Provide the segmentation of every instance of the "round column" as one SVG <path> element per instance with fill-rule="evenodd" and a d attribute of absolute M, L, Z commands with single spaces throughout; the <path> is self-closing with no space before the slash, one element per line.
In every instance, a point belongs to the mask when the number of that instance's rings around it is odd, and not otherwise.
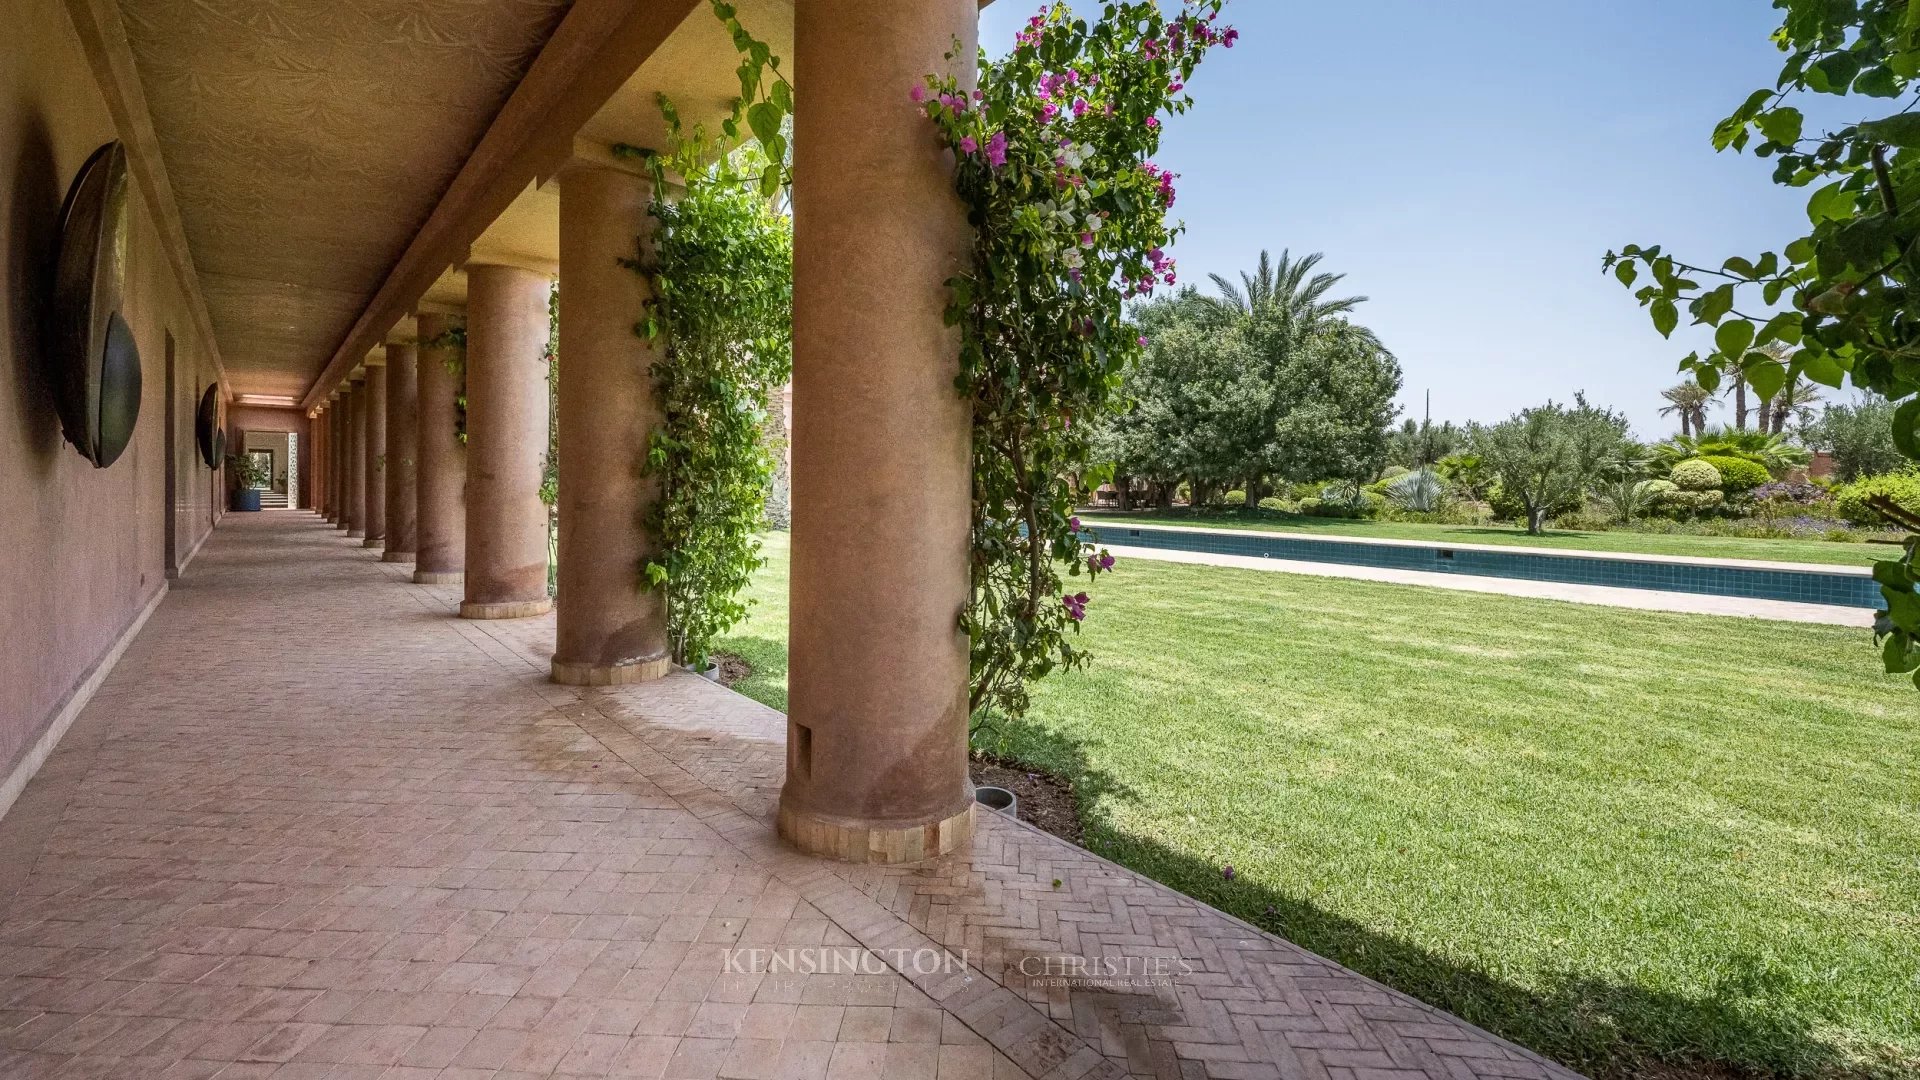
<path fill-rule="evenodd" d="M 417 349 L 413 343 L 386 345 L 386 367 L 385 544 L 383 562 L 413 562 L 416 542 L 416 475 L 418 450 L 416 438 L 417 394 Z"/>
<path fill-rule="evenodd" d="M 334 416 L 329 452 L 332 471 L 331 481 L 333 504 L 330 519 L 337 529 L 344 531 L 348 528 L 348 516 L 346 510 L 347 495 L 350 484 L 350 470 L 347 464 L 350 441 L 350 421 L 351 409 L 349 392 L 344 388 L 333 392 L 330 410 Z"/>
<path fill-rule="evenodd" d="M 468 275 L 467 422 L 467 546 L 462 617 L 476 619 L 518 618 L 544 614 L 552 607 L 547 591 L 547 508 L 538 497 L 548 440 L 548 393 L 543 353 L 548 339 L 550 278 L 544 273 L 513 266 L 470 263 Z"/>
<path fill-rule="evenodd" d="M 960 337 L 944 323 L 948 278 L 965 267 L 971 237 L 933 128 L 906 93 L 928 73 L 952 70 L 970 87 L 976 46 L 977 0 L 810 0 L 796 7 L 794 67 L 835 76 L 810 83 L 795 118 L 795 251 L 790 708 L 787 773 L 778 816 L 779 834 L 803 850 L 855 861 L 907 862 L 951 851 L 970 834 L 973 802 L 967 759 L 969 646 L 958 622 L 969 592 L 970 420 L 967 405 L 954 391 Z"/>
<path fill-rule="evenodd" d="M 365 435 L 364 442 L 365 468 L 364 515 L 365 527 L 363 547 L 380 547 L 384 544 L 387 497 L 385 477 L 386 473 L 387 375 L 383 356 L 369 357 L 365 389 Z"/>
<path fill-rule="evenodd" d="M 621 685 L 662 677 L 670 668 L 664 593 L 640 588 L 640 568 L 657 547 L 641 522 L 660 492 L 658 481 L 641 470 L 649 432 L 661 422 L 649 371 L 658 351 L 633 332 L 651 292 L 644 277 L 619 263 L 636 255 L 636 236 L 645 255 L 655 225 L 648 211 L 652 185 L 647 179 L 609 167 L 578 165 L 562 173 L 560 191 L 560 336 L 565 345 L 565 371 L 558 391 L 559 535 L 557 626 L 551 673 L 555 682 L 578 685 Z"/>
<path fill-rule="evenodd" d="M 304 448 L 305 456 L 310 463 L 307 470 L 312 484 L 313 498 L 310 508 L 325 521 L 328 515 L 330 494 L 329 445 L 328 438 L 331 423 L 330 410 L 323 405 L 311 417 L 309 427 L 311 433 L 309 445 Z"/>
<path fill-rule="evenodd" d="M 367 444 L 368 432 L 367 383 L 356 382 L 350 395 L 349 408 L 350 443 L 347 456 L 349 475 L 347 493 L 347 535 L 351 538 L 364 538 L 366 534 L 366 515 L 368 480 L 368 463 Z"/>
<path fill-rule="evenodd" d="M 464 362 L 460 348 L 440 341 L 457 321 L 443 315 L 423 313 L 417 316 L 418 334 L 421 343 L 416 369 L 418 409 L 416 427 L 418 453 L 416 491 L 415 582 L 422 584 L 456 584 L 464 581 L 466 520 L 465 516 L 466 450 L 457 433 L 460 425 L 458 398 L 462 391 L 462 376 L 454 370 Z"/>

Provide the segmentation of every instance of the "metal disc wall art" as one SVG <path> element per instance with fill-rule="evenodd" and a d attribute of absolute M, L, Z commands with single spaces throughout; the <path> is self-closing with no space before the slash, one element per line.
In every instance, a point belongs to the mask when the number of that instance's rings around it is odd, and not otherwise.
<path fill-rule="evenodd" d="M 56 402 L 66 439 L 99 469 L 110 466 L 127 447 L 137 422 L 141 395 L 141 365 L 134 337 L 121 312 L 130 228 L 129 185 L 125 151 L 118 141 L 102 145 L 84 164 L 67 192 L 61 215 L 60 247 L 52 301 L 52 333 L 49 345 Z"/>
<path fill-rule="evenodd" d="M 196 418 L 196 439 L 203 462 L 211 469 L 218 469 L 223 460 L 225 439 L 223 410 L 218 383 L 208 385 L 201 397 Z"/>

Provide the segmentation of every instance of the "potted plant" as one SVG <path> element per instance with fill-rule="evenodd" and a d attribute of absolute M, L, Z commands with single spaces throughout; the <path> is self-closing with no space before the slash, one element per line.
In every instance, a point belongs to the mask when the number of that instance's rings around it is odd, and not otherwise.
<path fill-rule="evenodd" d="M 228 455 L 226 461 L 229 477 L 234 486 L 230 508 L 235 511 L 259 511 L 261 507 L 261 489 L 272 482 L 269 469 L 257 459 L 244 455 Z"/>

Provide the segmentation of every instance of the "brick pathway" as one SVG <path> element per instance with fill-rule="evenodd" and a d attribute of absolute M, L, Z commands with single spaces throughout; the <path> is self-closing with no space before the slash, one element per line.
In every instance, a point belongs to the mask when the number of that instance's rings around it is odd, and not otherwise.
<path fill-rule="evenodd" d="M 773 840 L 769 812 L 782 775 L 780 716 L 690 675 L 618 690 L 561 688 L 544 681 L 552 622 L 473 623 L 451 618 L 453 590 L 419 586 L 304 512 L 230 516 L 0 828 L 0 1077 L 507 1080 L 548 1076 L 755 1080 L 948 1080 L 1265 1077 L 1383 1080 L 1573 1077 L 1568 1071 L 1020 823 L 985 814 L 970 852 L 914 868 L 853 867 L 803 858 Z M 1086 958 L 1122 961 L 1138 976 L 1063 985 L 1045 976 Z M 845 969 L 805 974 L 774 966 L 839 961 Z"/>

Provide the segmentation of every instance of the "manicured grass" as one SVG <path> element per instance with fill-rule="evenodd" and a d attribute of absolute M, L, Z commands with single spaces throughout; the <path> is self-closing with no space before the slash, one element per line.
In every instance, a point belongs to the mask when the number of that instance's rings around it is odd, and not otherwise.
<path fill-rule="evenodd" d="M 1365 582 L 1130 560 L 1097 591 L 1085 632 L 1092 668 L 1043 683 L 1030 722 L 996 734 L 993 748 L 1074 779 L 1094 850 L 1574 1067 L 1605 1076 L 1632 1076 L 1653 1060 L 1708 1067 L 1710 1076 L 1913 1076 L 1920 1068 L 1920 697 L 1908 683 L 1882 676 L 1862 630 L 1651 613 Z M 752 649 L 777 638 L 772 604 L 785 590 L 783 550 L 770 546 L 774 561 L 754 587 L 763 602 L 742 634 Z M 785 699 L 771 672 L 748 692 L 777 705 Z"/>
<path fill-rule="evenodd" d="M 1312 533 L 1331 536 L 1372 537 L 1444 543 L 1510 545 L 1645 554 L 1850 565 L 1862 565 L 1899 555 L 1899 548 L 1891 544 L 1659 534 L 1624 531 L 1576 531 L 1550 530 L 1542 536 L 1529 536 L 1522 527 L 1505 525 L 1453 526 L 1406 522 L 1366 521 L 1323 518 L 1269 511 L 1228 511 L 1191 513 L 1180 508 L 1167 515 L 1149 511 L 1127 513 L 1081 512 L 1082 519 L 1097 532 L 1101 524 L 1137 523 L 1210 528 L 1243 529 Z"/>

